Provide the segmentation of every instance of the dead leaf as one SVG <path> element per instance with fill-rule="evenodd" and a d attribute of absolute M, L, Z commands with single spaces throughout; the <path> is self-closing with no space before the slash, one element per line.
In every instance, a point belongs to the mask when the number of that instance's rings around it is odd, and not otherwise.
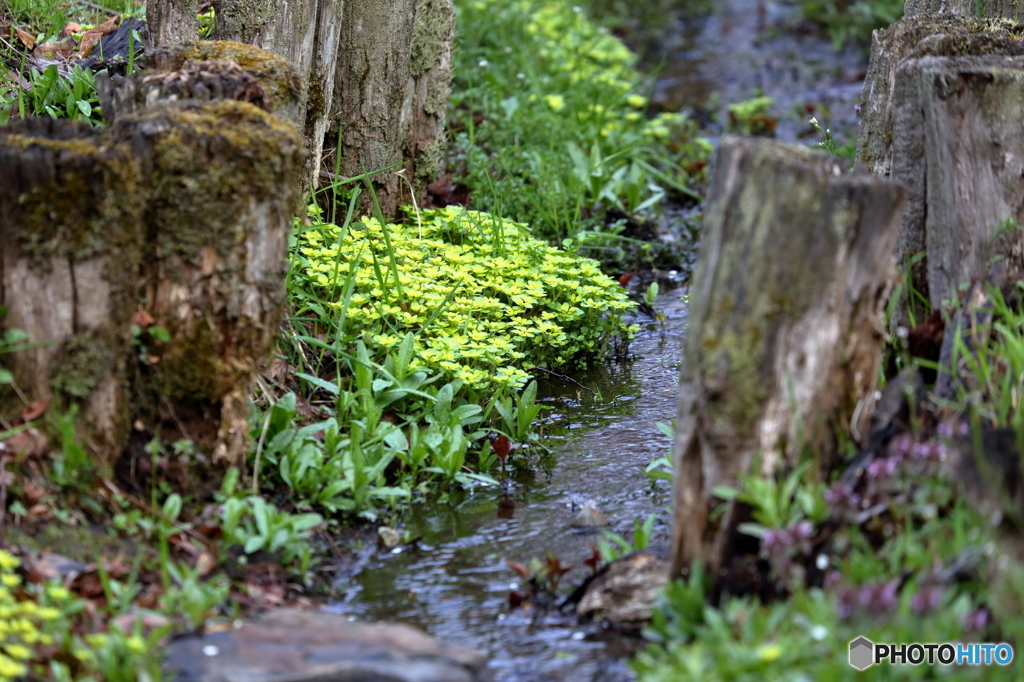
<path fill-rule="evenodd" d="M 154 324 L 155 320 L 147 311 L 140 309 L 135 312 L 132 316 L 130 322 L 144 328 L 148 328 Z"/>
<path fill-rule="evenodd" d="M 80 24 L 74 22 L 70 22 L 65 25 L 61 32 L 61 34 L 64 38 L 73 34 L 82 32 L 82 28 Z"/>
<path fill-rule="evenodd" d="M 37 504 L 30 507 L 27 511 L 27 516 L 32 517 L 38 517 L 43 516 L 49 514 L 50 510 L 49 505 L 45 504 Z"/>
<path fill-rule="evenodd" d="M 10 30 L 27 49 L 32 50 L 35 45 L 35 36 L 25 31 L 12 26 Z"/>
<path fill-rule="evenodd" d="M 27 458 L 39 458 L 48 451 L 49 448 L 46 436 L 36 429 L 27 429 L 17 433 L 10 437 L 2 441 L 5 452 L 12 452 L 19 456 Z"/>
<path fill-rule="evenodd" d="M 133 632 L 136 622 L 140 621 L 145 632 L 160 627 L 170 625 L 170 620 L 161 614 L 141 612 L 123 614 L 111 620 L 111 624 L 121 629 L 122 632 L 129 633 Z"/>
<path fill-rule="evenodd" d="M 30 480 L 26 480 L 23 487 L 23 493 L 27 502 L 31 505 L 37 505 L 43 498 L 47 497 L 48 493 L 34 481 Z"/>
<path fill-rule="evenodd" d="M 36 59 L 57 60 L 71 60 L 74 50 L 73 40 L 71 43 L 67 42 L 54 42 L 37 45 L 32 52 L 32 56 Z"/>
<path fill-rule="evenodd" d="M 91 29 L 82 35 L 78 48 L 78 57 L 83 58 L 88 57 L 95 45 L 104 36 L 117 29 L 120 20 L 120 16 L 115 16 L 102 24 Z"/>
<path fill-rule="evenodd" d="M 199 556 L 196 562 L 195 568 L 200 576 L 207 576 L 217 565 L 217 561 L 213 554 L 207 551 L 203 551 Z"/>
<path fill-rule="evenodd" d="M 80 574 L 90 570 L 90 566 L 53 552 L 41 552 L 36 560 L 29 569 L 28 580 L 36 585 L 55 579 L 66 580 L 72 580 Z"/>
<path fill-rule="evenodd" d="M 21 419 L 25 422 L 29 422 L 34 420 L 41 416 L 46 410 L 50 404 L 50 400 L 39 400 L 31 402 L 21 413 Z"/>

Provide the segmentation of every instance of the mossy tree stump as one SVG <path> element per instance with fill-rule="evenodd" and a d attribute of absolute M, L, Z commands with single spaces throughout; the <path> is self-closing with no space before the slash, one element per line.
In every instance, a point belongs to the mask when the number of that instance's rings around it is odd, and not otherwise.
<path fill-rule="evenodd" d="M 892 254 L 906 194 L 898 185 L 871 177 L 848 175 L 843 161 L 799 147 L 759 139 L 724 136 L 713 161 L 699 258 L 690 290 L 691 308 L 685 347 L 675 445 L 673 575 L 689 568 L 694 561 L 703 561 L 714 574 L 727 565 L 739 516 L 732 501 L 717 522 L 709 523 L 715 487 L 735 485 L 739 476 L 755 473 L 769 477 L 796 465 L 802 451 L 813 453 L 816 463 L 809 475 L 825 476 L 833 465 L 837 434 L 846 433 L 862 399 L 874 393 L 883 335 L 883 310 L 892 277 Z M 752 471 L 756 454 L 760 456 L 760 470 Z"/>
<path fill-rule="evenodd" d="M 258 364 L 269 357 L 282 321 L 288 233 L 299 201 L 296 179 L 304 158 L 300 138 L 290 125 L 246 102 L 221 101 L 209 103 L 175 103 L 122 115 L 112 129 L 99 133 L 67 122 L 33 121 L 0 129 L 0 175 L 18 180 L 0 185 L 0 304 L 10 308 L 3 327 L 24 329 L 43 347 L 0 357 L 35 398 L 58 397 L 63 409 L 73 402 L 81 405 L 80 427 L 101 465 L 112 465 L 124 451 L 133 424 L 164 439 L 190 437 L 217 462 L 243 465 L 247 447 L 247 398 Z M 154 324 L 171 335 L 166 343 L 147 331 Z"/>
<path fill-rule="evenodd" d="M 907 268 L 912 258 L 924 254 L 910 270 L 909 284 L 935 307 L 953 296 L 957 286 L 982 271 L 985 259 L 996 255 L 1013 256 L 1021 250 L 1016 240 L 994 240 L 1001 223 L 1008 218 L 1020 219 L 1019 162 L 1013 160 L 1019 152 L 1021 94 L 1018 70 L 1024 55 L 1024 26 L 1006 18 L 991 19 L 919 13 L 874 34 L 869 72 L 865 83 L 858 157 L 873 172 L 897 181 L 908 189 L 909 199 L 897 245 L 897 256 Z M 901 304 L 892 323 L 905 324 L 910 316 Z"/>

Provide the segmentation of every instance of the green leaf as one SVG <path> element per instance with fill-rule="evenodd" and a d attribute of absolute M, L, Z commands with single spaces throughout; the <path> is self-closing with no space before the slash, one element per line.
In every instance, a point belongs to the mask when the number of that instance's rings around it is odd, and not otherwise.
<path fill-rule="evenodd" d="M 165 501 L 163 505 L 163 514 L 171 520 L 176 520 L 182 509 L 182 499 L 180 495 L 176 493 L 172 493 Z"/>

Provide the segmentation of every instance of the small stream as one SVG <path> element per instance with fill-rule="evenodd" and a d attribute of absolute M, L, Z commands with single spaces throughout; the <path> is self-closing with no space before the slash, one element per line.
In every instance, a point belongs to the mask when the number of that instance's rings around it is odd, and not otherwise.
<path fill-rule="evenodd" d="M 504 489 L 480 487 L 459 498 L 413 508 L 402 529 L 422 538 L 416 546 L 389 550 L 366 547 L 354 565 L 341 573 L 337 585 L 346 592 L 331 608 L 352 618 L 411 623 L 448 642 L 471 646 L 487 654 L 496 682 L 616 682 L 633 679 L 625 661 L 643 643 L 602 632 L 598 626 L 577 624 L 573 614 L 509 608 L 509 593 L 521 587 L 507 562 L 543 558 L 550 552 L 575 568 L 562 578 L 562 594 L 582 582 L 588 570 L 582 565 L 598 536 L 571 529 L 570 494 L 594 498 L 616 532 L 630 538 L 634 522 L 656 513 L 655 541 L 667 541 L 670 495 L 666 484 L 653 485 L 640 469 L 669 450 L 670 442 L 655 426 L 675 417 L 679 363 L 687 312 L 681 289 L 663 291 L 654 307 L 666 316 L 664 327 L 640 315 L 641 331 L 630 346 L 631 359 L 608 363 L 572 377 L 599 395 L 566 382 L 548 381 L 542 390 L 546 412 L 543 429 L 551 455 L 521 452 Z M 648 65 L 664 59 L 651 101 L 664 110 L 690 109 L 707 118 L 707 133 L 714 139 L 722 130 L 726 105 L 751 98 L 757 89 L 774 98 L 780 140 L 808 142 L 810 112 L 834 128 L 838 140 L 856 131 L 856 105 L 867 57 L 854 47 L 836 54 L 828 38 L 794 30 L 796 3 L 764 0 L 718 0 L 711 16 L 667 26 L 659 50 L 643 55 Z"/>
<path fill-rule="evenodd" d="M 634 521 L 655 512 L 660 519 L 655 535 L 664 538 L 670 497 L 666 486 L 653 487 L 641 470 L 653 459 L 666 453 L 671 444 L 655 425 L 674 418 L 679 354 L 687 310 L 678 289 L 661 294 L 655 307 L 667 317 L 664 327 L 650 321 L 631 344 L 631 360 L 602 365 L 575 379 L 601 393 L 601 401 L 574 385 L 547 385 L 543 403 L 551 407 L 544 419 L 545 442 L 554 452 L 549 456 L 530 455 L 526 474 L 507 486 L 505 494 L 494 488 L 478 488 L 460 503 L 418 507 L 409 514 L 405 528 L 422 537 L 418 550 L 376 554 L 355 577 L 346 600 L 335 605 L 336 610 L 365 619 L 409 622 L 444 640 L 468 645 L 488 653 L 497 682 L 556 680 L 626 679 L 622 655 L 630 653 L 628 641 L 609 647 L 601 641 L 591 641 L 594 628 L 578 628 L 573 617 L 552 612 L 534 623 L 534 613 L 509 609 L 509 593 L 518 587 L 516 574 L 506 565 L 508 560 L 524 562 L 551 552 L 575 568 L 563 577 L 562 586 L 577 585 L 587 576 L 582 561 L 590 556 L 595 534 L 571 529 L 572 512 L 567 501 L 573 492 L 594 498 L 611 522 L 611 530 L 630 538 Z"/>

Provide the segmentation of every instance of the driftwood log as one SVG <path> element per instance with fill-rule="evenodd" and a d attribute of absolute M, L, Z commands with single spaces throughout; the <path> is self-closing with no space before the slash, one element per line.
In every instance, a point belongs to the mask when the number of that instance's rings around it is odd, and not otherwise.
<path fill-rule="evenodd" d="M 916 255 L 924 254 L 910 270 L 909 284 L 934 308 L 954 296 L 957 287 L 985 269 L 986 261 L 997 256 L 1010 258 L 1010 273 L 1021 267 L 1020 240 L 999 231 L 1004 220 L 1022 218 L 1020 178 L 1020 104 L 1024 59 L 1024 26 L 1006 19 L 984 20 L 970 17 L 921 13 L 874 34 L 869 74 L 865 82 L 858 159 L 873 172 L 897 181 L 908 189 L 909 199 L 896 249 L 904 270 Z M 892 324 L 905 324 L 911 316 L 901 304 Z M 918 319 L 930 310 L 916 310 Z"/>
<path fill-rule="evenodd" d="M 176 103 L 126 114 L 103 133 L 64 121 L 32 120 L 0 128 L 0 204 L 0 304 L 9 310 L 2 327 L 24 329 L 40 347 L 0 357 L 32 398 L 56 399 L 61 409 L 80 405 L 80 431 L 101 465 L 112 465 L 124 451 L 133 427 L 168 440 L 187 436 L 221 464 L 244 464 L 248 430 L 247 398 L 257 366 L 271 354 L 283 313 L 287 237 L 298 202 L 296 177 L 304 162 L 301 141 L 290 125 L 246 102 L 220 101 L 207 103 Z M 7 415 L 19 408 L 6 396 Z M 170 333 L 166 344 L 154 327 Z"/>
<path fill-rule="evenodd" d="M 865 396 L 872 396 L 877 378 L 884 321 L 882 310 L 892 279 L 892 254 L 906 194 L 897 184 L 866 176 L 850 176 L 844 161 L 803 148 L 759 139 L 724 136 L 713 161 L 699 258 L 690 291 L 691 308 L 685 347 L 675 446 L 673 572 L 676 576 L 700 559 L 717 575 L 730 553 L 738 516 L 732 501 L 716 523 L 709 523 L 715 487 L 735 485 L 739 476 L 755 473 L 769 477 L 794 466 L 804 449 L 820 457 L 810 475 L 825 476 L 834 465 L 836 438 L 868 411 L 857 408 Z M 751 471 L 756 456 L 760 457 L 760 471 Z"/>

